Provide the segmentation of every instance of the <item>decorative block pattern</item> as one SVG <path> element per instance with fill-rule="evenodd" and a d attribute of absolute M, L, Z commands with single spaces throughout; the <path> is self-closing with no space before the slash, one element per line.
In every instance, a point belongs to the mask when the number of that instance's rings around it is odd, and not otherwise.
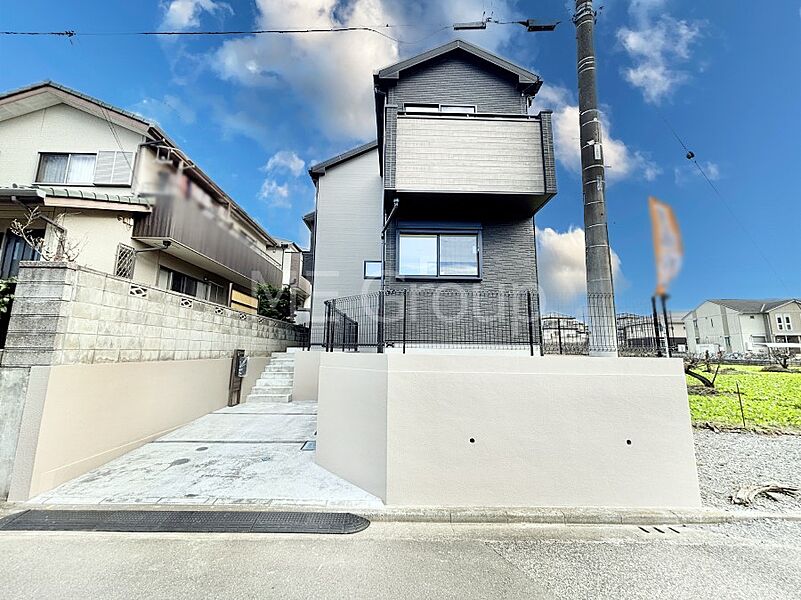
<path fill-rule="evenodd" d="M 247 314 L 164 290 L 133 284 L 126 280 L 67 263 L 22 263 L 2 366 L 21 366 L 162 360 L 186 360 L 229 357 L 236 348 L 243 348 L 249 356 L 265 356 L 298 344 L 302 337 L 303 328 L 269 318 Z"/>

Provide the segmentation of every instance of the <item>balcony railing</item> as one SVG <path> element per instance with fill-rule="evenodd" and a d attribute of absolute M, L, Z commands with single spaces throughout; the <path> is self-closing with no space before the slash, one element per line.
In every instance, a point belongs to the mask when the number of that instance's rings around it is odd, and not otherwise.
<path fill-rule="evenodd" d="M 194 200 L 160 194 L 155 200 L 152 213 L 137 221 L 134 228 L 134 238 L 142 240 L 172 240 L 209 259 L 247 280 L 254 281 L 264 281 L 280 287 L 282 279 L 282 271 L 279 263 L 274 259 L 239 235 L 226 220 Z"/>
<path fill-rule="evenodd" d="M 553 146 L 549 112 L 539 116 L 520 115 L 516 116 L 484 115 L 457 116 L 409 114 L 399 114 L 397 122 L 394 190 L 410 192 L 494 193 L 533 196 L 549 196 L 556 192 L 553 164 Z"/>

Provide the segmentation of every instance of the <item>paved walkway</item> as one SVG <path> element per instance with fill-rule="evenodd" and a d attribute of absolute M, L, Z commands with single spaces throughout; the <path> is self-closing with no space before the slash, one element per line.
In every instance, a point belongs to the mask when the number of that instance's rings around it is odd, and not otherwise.
<path fill-rule="evenodd" d="M 3 557 L 0 585 L 4 597 L 16 600 L 50 598 L 65 600 L 93 598 L 113 599 L 263 598 L 339 600 L 372 598 L 414 600 L 481 598 L 503 599 L 632 600 L 797 598 L 801 589 L 801 524 L 777 523 L 706 527 L 660 528 L 577 526 L 521 526 L 376 523 L 355 535 L 167 534 L 0 532 L 0 553 Z"/>
<path fill-rule="evenodd" d="M 354 508 L 375 508 L 384 506 L 379 499 L 336 476 L 314 463 L 314 450 L 303 450 L 307 442 L 314 441 L 316 429 L 316 403 L 247 402 L 236 407 L 224 408 L 196 420 L 105 465 L 39 496 L 29 502 L 40 504 L 236 504 L 307 505 Z"/>

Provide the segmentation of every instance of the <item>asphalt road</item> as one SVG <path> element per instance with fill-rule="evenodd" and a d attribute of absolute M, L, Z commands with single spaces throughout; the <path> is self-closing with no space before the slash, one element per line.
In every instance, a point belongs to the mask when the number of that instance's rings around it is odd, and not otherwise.
<path fill-rule="evenodd" d="M 437 599 L 442 598 L 568 598 L 572 599 L 687 598 L 801 598 L 801 523 L 770 522 L 750 524 L 664 528 L 643 530 L 635 526 L 540 526 L 413 524 L 376 523 L 360 534 L 349 536 L 198 534 L 137 534 L 0 532 L 0 589 L 4 598 L 112 599 L 157 598 L 314 598 L 318 599 L 369 598 Z"/>

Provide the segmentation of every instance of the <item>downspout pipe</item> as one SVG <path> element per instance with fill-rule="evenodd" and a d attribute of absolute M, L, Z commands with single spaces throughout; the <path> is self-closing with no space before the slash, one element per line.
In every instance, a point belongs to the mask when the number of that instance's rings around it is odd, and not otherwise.
<path fill-rule="evenodd" d="M 381 259 L 382 263 L 381 267 L 381 290 L 383 291 L 385 287 L 385 274 L 386 252 L 386 231 L 394 216 L 395 215 L 399 205 L 399 199 L 395 198 L 393 201 L 393 206 L 389 214 L 386 219 L 381 232 L 382 254 Z"/>

